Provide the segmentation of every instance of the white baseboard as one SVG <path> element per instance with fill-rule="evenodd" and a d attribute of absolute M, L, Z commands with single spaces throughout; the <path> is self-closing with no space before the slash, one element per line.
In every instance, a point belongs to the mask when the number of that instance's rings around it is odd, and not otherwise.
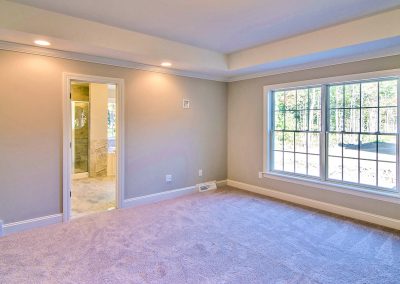
<path fill-rule="evenodd" d="M 8 235 L 14 233 L 32 229 L 62 222 L 62 214 L 53 214 L 55 215 L 50 215 L 32 219 L 25 220 L 17 222 L 5 224 L 3 226 L 3 231 L 4 235 Z"/>
<path fill-rule="evenodd" d="M 168 191 L 153 194 L 144 196 L 127 199 L 126 198 L 123 202 L 123 208 L 133 207 L 141 205 L 153 203 L 161 201 L 175 198 L 189 194 L 190 194 L 194 193 L 199 191 L 198 190 L 196 186 L 189 186 L 191 187 L 187 187 Z M 217 187 L 227 186 L 227 180 L 216 181 Z"/>
<path fill-rule="evenodd" d="M 227 180 L 227 185 L 244 190 L 275 198 L 286 201 L 310 207 L 329 212 L 348 217 L 379 225 L 395 229 L 400 230 L 400 220 L 370 213 L 341 206 L 319 201 L 294 195 L 277 191 L 232 180 Z"/>
<path fill-rule="evenodd" d="M 88 172 L 84 172 L 82 173 L 78 173 L 72 174 L 72 179 L 78 179 L 85 178 L 89 177 L 89 173 Z"/>
<path fill-rule="evenodd" d="M 216 182 L 217 186 L 218 187 L 222 187 L 227 186 L 227 180 L 221 180 Z"/>
<path fill-rule="evenodd" d="M 197 190 L 196 186 L 189 186 L 191 187 L 187 187 L 168 191 L 153 194 L 132 198 L 123 200 L 123 208 L 133 207 L 141 205 L 153 203 L 178 197 L 197 192 Z"/>

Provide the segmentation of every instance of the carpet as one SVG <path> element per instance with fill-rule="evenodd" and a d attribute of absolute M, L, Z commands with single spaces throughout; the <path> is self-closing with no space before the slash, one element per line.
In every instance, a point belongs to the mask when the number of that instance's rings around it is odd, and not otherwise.
<path fill-rule="evenodd" d="M 115 210 L 91 215 L 73 220 L 66 224 L 58 224 L 0 238 L 0 283 L 400 283 L 400 233 L 328 214 L 227 187 L 213 192 L 197 193 L 175 199 L 128 209 Z"/>

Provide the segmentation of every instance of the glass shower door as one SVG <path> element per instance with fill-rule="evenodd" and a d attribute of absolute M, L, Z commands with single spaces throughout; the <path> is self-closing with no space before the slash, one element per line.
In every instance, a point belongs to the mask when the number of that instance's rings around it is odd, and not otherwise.
<path fill-rule="evenodd" d="M 72 101 L 72 114 L 73 120 L 72 125 L 72 136 L 73 140 L 72 155 L 73 163 L 74 167 L 73 172 L 74 174 L 83 173 L 87 173 L 89 169 L 89 106 L 89 102 L 83 101 Z"/>

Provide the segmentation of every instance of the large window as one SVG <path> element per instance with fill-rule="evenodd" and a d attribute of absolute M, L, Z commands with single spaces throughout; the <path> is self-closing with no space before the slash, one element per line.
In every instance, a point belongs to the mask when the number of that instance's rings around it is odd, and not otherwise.
<path fill-rule="evenodd" d="M 398 150 L 398 86 L 399 82 L 398 78 L 383 78 L 379 79 L 327 84 L 307 87 L 284 89 L 277 89 L 270 92 L 268 110 L 269 131 L 268 164 L 270 171 L 286 175 L 292 175 L 329 182 L 345 184 L 380 191 L 397 191 L 399 157 Z"/>

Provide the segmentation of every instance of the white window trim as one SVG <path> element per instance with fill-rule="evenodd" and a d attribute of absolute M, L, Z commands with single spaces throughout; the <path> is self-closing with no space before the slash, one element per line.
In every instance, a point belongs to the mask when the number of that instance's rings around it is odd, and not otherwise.
<path fill-rule="evenodd" d="M 355 186 L 342 183 L 337 183 L 323 179 L 313 179 L 312 177 L 279 173 L 272 171 L 268 157 L 271 149 L 271 141 L 269 135 L 271 129 L 271 125 L 269 115 L 269 109 L 271 104 L 272 92 L 280 89 L 308 87 L 316 85 L 329 85 L 337 83 L 366 80 L 378 79 L 384 77 L 400 77 L 400 69 L 388 70 L 339 76 L 333 77 L 329 77 L 312 80 L 299 81 L 273 85 L 264 86 L 263 91 L 263 170 L 260 177 L 275 179 L 282 181 L 289 182 L 320 189 L 343 193 L 400 204 L 400 185 L 397 184 L 398 192 L 382 191 L 382 192 L 360 186 Z M 400 100 L 398 100 L 398 110 L 397 115 L 398 133 L 400 130 Z M 397 179 L 399 182 L 400 176 L 400 164 L 397 160 Z M 325 153 L 320 153 L 321 163 L 325 163 Z M 397 141 L 397 153 L 400 153 L 400 141 Z M 400 84 L 398 84 L 398 99 L 400 95 Z M 322 126 L 323 131 L 325 127 L 324 121 L 321 120 Z M 326 100 L 322 99 L 322 103 L 325 104 Z M 397 154 L 397 159 L 399 159 L 400 154 Z M 323 87 L 322 93 L 326 92 Z M 325 107 L 322 104 L 321 108 Z"/>

